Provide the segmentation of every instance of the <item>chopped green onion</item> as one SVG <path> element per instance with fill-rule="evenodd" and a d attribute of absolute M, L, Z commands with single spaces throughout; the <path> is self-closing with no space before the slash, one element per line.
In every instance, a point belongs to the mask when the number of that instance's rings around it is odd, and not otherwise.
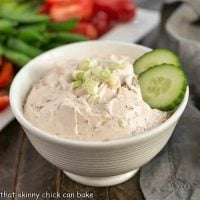
<path fill-rule="evenodd" d="M 102 67 L 100 66 L 96 66 L 98 67 L 91 68 L 91 71 L 93 75 L 98 76 L 99 76 L 100 72 L 102 71 Z"/>
<path fill-rule="evenodd" d="M 108 66 L 111 71 L 113 71 L 119 69 L 123 69 L 124 67 L 124 65 L 120 63 L 112 62 L 111 64 L 110 62 Z"/>
<path fill-rule="evenodd" d="M 83 76 L 83 80 L 85 81 L 92 78 L 93 77 L 92 74 L 91 70 L 87 70 L 87 72 L 86 70 Z"/>
<path fill-rule="evenodd" d="M 88 60 L 86 60 L 82 62 L 78 65 L 78 69 L 84 71 L 88 70 L 90 67 L 90 61 Z"/>
<path fill-rule="evenodd" d="M 73 88 L 77 88 L 82 86 L 86 91 L 88 95 L 91 95 L 90 99 L 92 103 L 95 103 L 99 101 L 98 89 L 100 84 L 105 82 L 107 84 L 111 87 L 115 87 L 119 85 L 120 81 L 119 81 L 118 77 L 117 77 L 113 75 L 111 70 L 117 69 L 121 69 L 124 67 L 120 64 L 115 62 L 112 62 L 109 67 L 105 67 L 97 64 L 99 63 L 95 60 L 86 59 L 78 65 L 78 69 L 73 72 L 72 75 L 74 81 L 73 82 Z"/>
<path fill-rule="evenodd" d="M 95 104 L 99 103 L 99 97 L 100 99 L 99 95 L 94 95 L 92 96 L 91 97 L 91 101 L 94 105 Z"/>
<path fill-rule="evenodd" d="M 111 73 L 107 70 L 102 70 L 101 72 L 100 70 L 99 77 L 99 78 L 103 80 L 104 81 L 108 81 L 111 77 Z"/>
<path fill-rule="evenodd" d="M 99 82 L 89 79 L 90 80 L 86 80 L 84 84 L 86 90 L 89 95 L 94 95 L 98 93 L 98 88 Z"/>
<path fill-rule="evenodd" d="M 75 70 L 72 74 L 73 79 L 76 80 L 83 80 L 84 74 L 86 72 L 79 70 Z"/>
<path fill-rule="evenodd" d="M 118 77 L 116 77 L 112 75 L 109 80 L 109 84 L 113 87 L 117 85 L 119 82 L 117 78 Z"/>
<path fill-rule="evenodd" d="M 121 119 L 123 118 L 119 119 L 118 120 L 118 125 L 123 128 L 125 128 L 128 124 L 126 119 Z"/>
<path fill-rule="evenodd" d="M 81 80 L 77 80 L 72 82 L 73 86 L 73 88 L 78 88 L 82 86 L 83 82 Z"/>
<path fill-rule="evenodd" d="M 97 62 L 95 59 L 87 59 L 83 61 L 78 65 L 79 70 L 81 70 L 85 71 L 93 67 L 96 67 L 98 63 Z"/>

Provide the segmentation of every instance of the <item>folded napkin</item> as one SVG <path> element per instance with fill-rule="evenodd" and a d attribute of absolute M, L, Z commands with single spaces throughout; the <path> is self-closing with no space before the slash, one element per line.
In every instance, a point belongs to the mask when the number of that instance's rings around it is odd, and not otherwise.
<path fill-rule="evenodd" d="M 198 5 L 199 0 L 192 1 L 192 6 L 186 2 L 179 3 L 172 0 L 167 0 L 162 10 L 162 15 L 160 37 L 158 47 L 164 47 L 172 49 L 178 54 L 181 59 L 184 70 L 188 78 L 190 87 L 190 100 L 185 111 L 174 132 L 173 135 L 164 149 L 149 163 L 141 169 L 140 178 L 140 185 L 146 200 L 200 200 L 200 109 L 199 111 L 200 105 L 200 24 L 195 23 L 200 17 L 199 13 L 194 9 L 194 5 Z"/>

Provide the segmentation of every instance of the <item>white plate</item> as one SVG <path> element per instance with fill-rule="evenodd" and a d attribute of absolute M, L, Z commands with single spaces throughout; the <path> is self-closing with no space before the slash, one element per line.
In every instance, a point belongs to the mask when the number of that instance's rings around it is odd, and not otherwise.
<path fill-rule="evenodd" d="M 160 18 L 159 12 L 157 11 L 155 11 L 144 9 L 139 8 L 136 15 L 135 19 L 127 23 L 123 23 L 118 25 L 115 27 L 110 31 L 101 37 L 100 40 L 113 40 L 127 42 L 136 42 L 140 40 L 154 28 L 158 25 Z"/>
<path fill-rule="evenodd" d="M 114 40 L 126 42 L 135 42 L 135 43 L 141 39 L 147 34 L 154 28 L 158 25 L 160 18 L 159 12 L 139 8 L 136 17 L 131 22 L 120 24 L 115 27 L 110 31 L 101 37 L 100 40 Z M 14 117 L 9 107 L 7 109 L 0 113 L 0 132 Z"/>

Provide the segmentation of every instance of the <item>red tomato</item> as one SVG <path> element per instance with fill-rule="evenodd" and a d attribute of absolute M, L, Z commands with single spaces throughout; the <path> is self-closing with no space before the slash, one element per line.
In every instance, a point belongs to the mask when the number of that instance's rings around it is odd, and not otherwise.
<path fill-rule="evenodd" d="M 98 12 L 96 12 L 92 18 L 91 20 L 92 24 L 94 24 L 98 31 L 98 36 L 101 36 L 102 35 L 110 29 L 111 29 L 112 25 L 112 21 L 110 20 L 109 16 L 106 12 L 100 11 Z"/>
<path fill-rule="evenodd" d="M 80 19 L 80 20 L 85 19 L 87 19 L 91 17 L 93 13 L 93 0 L 76 0 L 75 2 L 71 3 L 68 2 L 64 3 L 58 3 L 52 4 L 51 8 L 50 9 L 50 15 L 53 21 L 61 22 L 64 21 L 68 20 L 71 18 L 76 17 Z"/>
<path fill-rule="evenodd" d="M 95 0 L 95 4 L 94 5 L 95 11 L 103 11 L 107 13 L 108 13 L 109 17 L 115 20 L 122 21 L 128 21 L 134 16 L 136 7 L 135 6 L 132 0 Z"/>
<path fill-rule="evenodd" d="M 121 10 L 122 11 L 118 12 L 118 20 L 122 22 L 126 22 L 132 19 L 135 15 L 136 11 L 136 7 L 133 3 L 129 3 L 129 2 L 123 4 L 123 0 L 121 0 Z"/>
<path fill-rule="evenodd" d="M 88 22 L 81 22 L 75 27 L 74 32 L 77 33 L 82 34 L 86 36 L 87 36 L 92 39 L 96 39 L 98 36 L 98 32 L 95 26 L 92 24 Z"/>
<path fill-rule="evenodd" d="M 79 0 L 46 0 L 44 1 L 48 4 L 52 4 L 50 5 L 60 3 L 64 3 L 69 5 L 75 3 L 79 3 Z"/>
<path fill-rule="evenodd" d="M 3 58 L 4 57 L 0 56 L 0 69 L 3 63 Z"/>
<path fill-rule="evenodd" d="M 5 108 L 9 106 L 9 99 L 8 95 L 4 94 L 1 94 L 0 92 L 0 111 L 4 110 Z"/>
<path fill-rule="evenodd" d="M 10 62 L 6 60 L 1 61 L 2 64 L 0 70 L 0 88 L 2 88 L 8 85 L 11 81 L 13 77 L 13 64 Z"/>
<path fill-rule="evenodd" d="M 50 8 L 49 5 L 45 4 L 43 4 L 40 8 L 39 12 L 43 14 L 48 14 Z"/>

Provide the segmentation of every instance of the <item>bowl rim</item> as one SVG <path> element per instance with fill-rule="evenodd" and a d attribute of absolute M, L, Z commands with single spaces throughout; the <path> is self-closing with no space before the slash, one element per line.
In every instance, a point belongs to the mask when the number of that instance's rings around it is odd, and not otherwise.
<path fill-rule="evenodd" d="M 156 136 L 160 134 L 167 129 L 177 121 L 182 114 L 187 104 L 189 97 L 189 88 L 187 85 L 186 91 L 184 97 L 182 101 L 173 114 L 164 122 L 158 126 L 152 129 L 141 134 L 126 138 L 119 139 L 115 140 L 105 141 L 82 141 L 63 138 L 59 136 L 50 134 L 36 127 L 29 122 L 24 116 L 15 103 L 15 97 L 17 94 L 15 87 L 20 80 L 21 75 L 28 69 L 29 65 L 42 57 L 47 54 L 54 51 L 58 51 L 63 48 L 66 48 L 70 46 L 75 46 L 82 45 L 86 44 L 105 43 L 112 45 L 133 46 L 137 48 L 143 49 L 146 51 L 150 51 L 151 49 L 142 45 L 131 43 L 111 41 L 87 41 L 85 42 L 80 42 L 61 46 L 50 50 L 45 52 L 38 56 L 33 59 L 28 63 L 18 72 L 13 81 L 11 85 L 10 92 L 10 103 L 11 109 L 15 117 L 22 126 L 32 134 L 38 137 L 48 141 L 60 144 L 66 145 L 74 147 L 93 147 L 98 148 L 113 147 L 125 145 L 132 144 L 140 142 L 145 139 L 146 140 Z"/>

